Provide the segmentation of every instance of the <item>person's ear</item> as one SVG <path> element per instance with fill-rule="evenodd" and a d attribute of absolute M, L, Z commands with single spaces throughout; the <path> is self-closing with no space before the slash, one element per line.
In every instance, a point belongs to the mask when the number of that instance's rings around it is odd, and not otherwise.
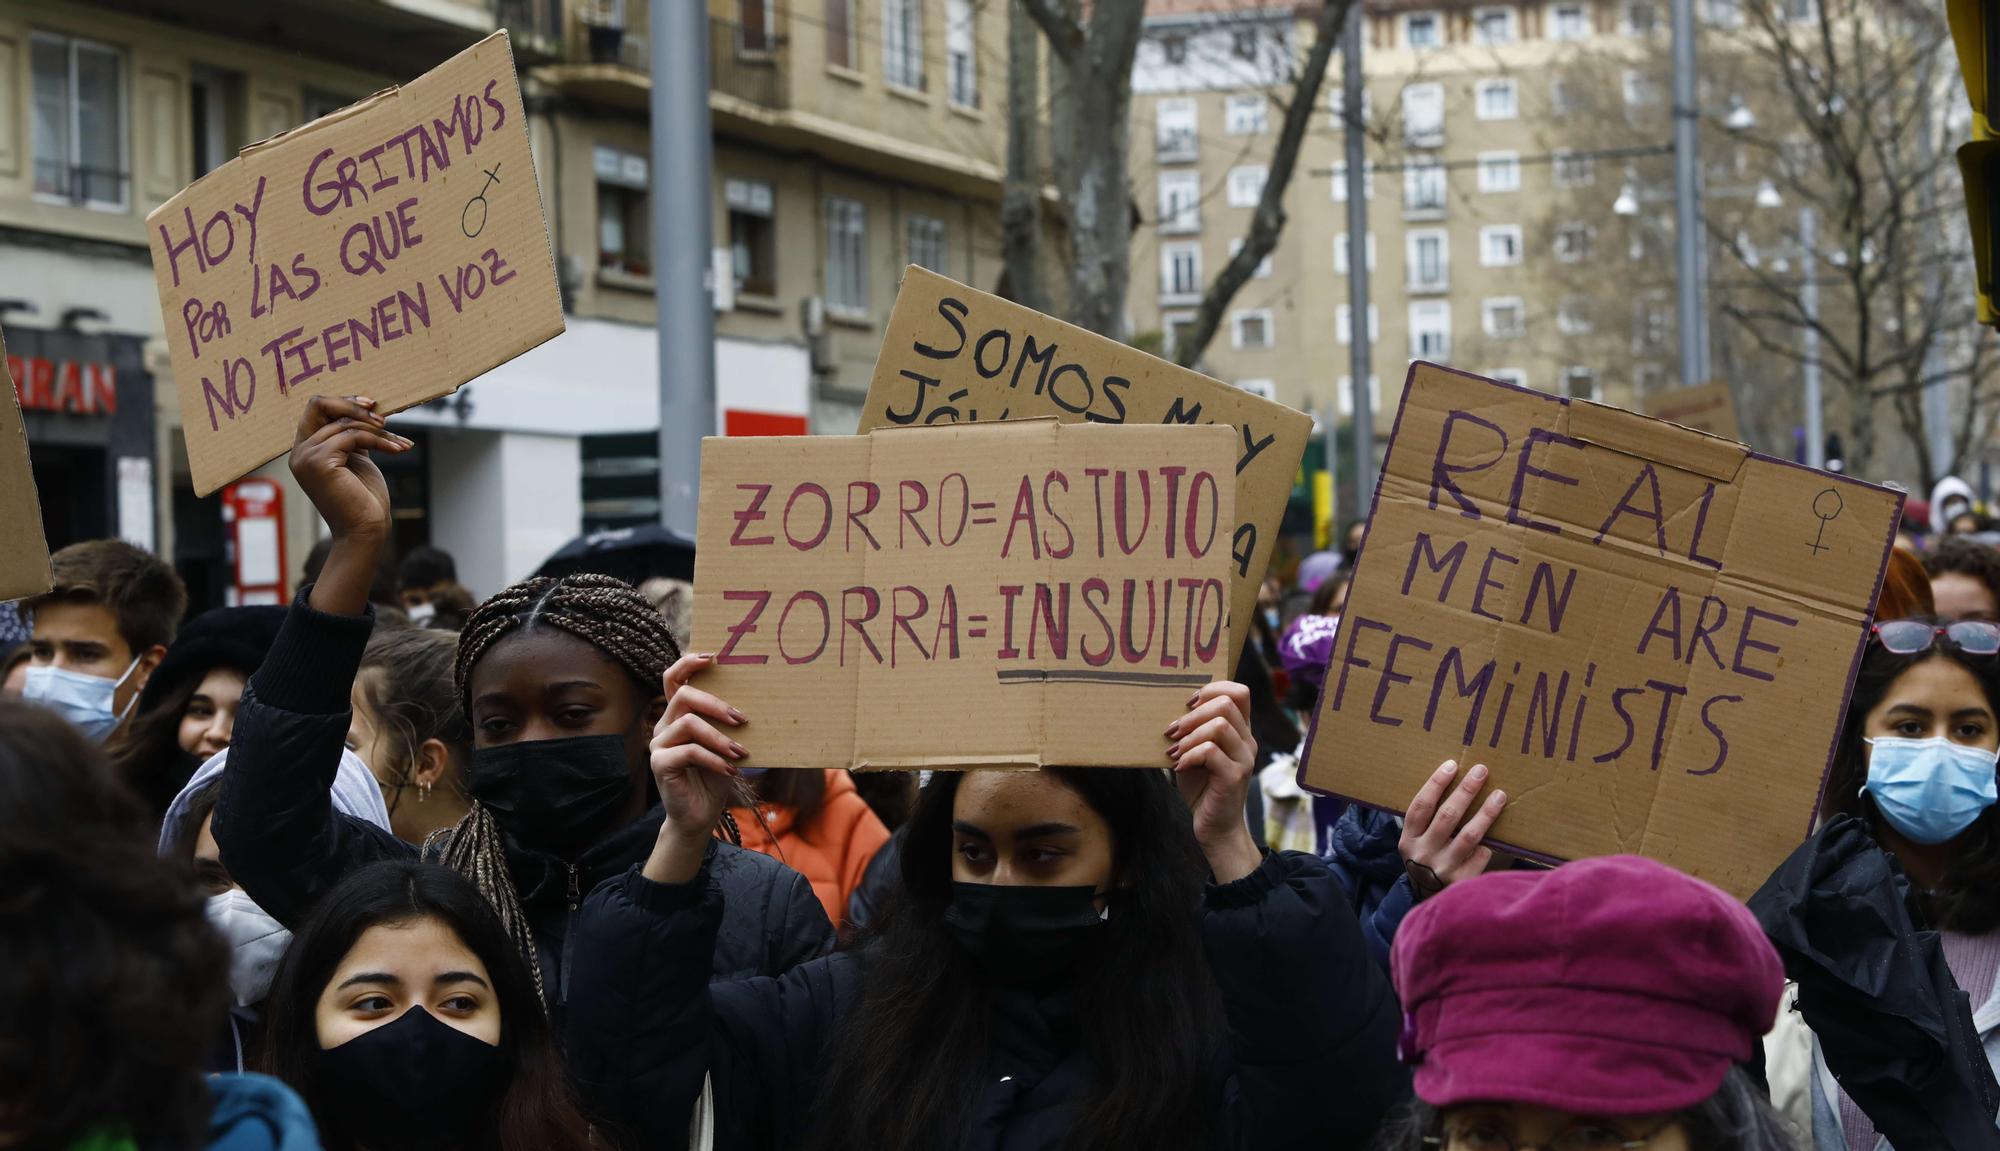
<path fill-rule="evenodd" d="M 417 750 L 416 760 L 411 777 L 411 783 L 421 787 L 435 788 L 441 784 L 450 764 L 449 750 L 441 740 L 432 738 L 424 741 Z"/>
<path fill-rule="evenodd" d="M 135 692 L 143 689 L 150 676 L 163 660 L 168 650 L 164 645 L 155 644 L 141 653 L 132 671 L 130 685 Z"/>

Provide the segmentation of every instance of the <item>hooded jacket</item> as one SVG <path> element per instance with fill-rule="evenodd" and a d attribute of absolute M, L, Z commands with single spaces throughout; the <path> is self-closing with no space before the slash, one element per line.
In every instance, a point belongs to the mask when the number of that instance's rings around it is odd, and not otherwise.
<path fill-rule="evenodd" d="M 702 976 L 705 957 L 726 914 L 727 892 L 709 869 L 681 886 L 651 883 L 636 870 L 590 894 L 579 922 L 579 977 L 568 1025 L 571 1070 L 589 1094 L 614 1101 L 642 1145 L 679 1145 L 706 1077 L 713 1085 L 717 1148 L 790 1148 L 803 1143 L 824 1069 L 824 1049 L 862 993 L 869 954 L 853 949 L 812 961 L 781 977 L 709 986 Z M 1388 1108 L 1407 1097 L 1409 1078 L 1394 1056 L 1400 1014 L 1386 976 L 1370 958 L 1338 884 L 1317 857 L 1269 853 L 1255 872 L 1231 884 L 1209 884 L 1202 900 L 1201 931 L 1226 1023 L 1209 1091 L 1214 1146 L 1221 1148 L 1361 1147 Z M 1065 1145 L 1093 1075 L 1065 1004 L 1050 997 L 1002 991 L 996 997 L 988 1077 L 966 1105 L 972 1117 L 967 1147 L 990 1151 L 1052 1151 Z"/>
<path fill-rule="evenodd" d="M 295 926 L 317 899 L 355 869 L 378 860 L 413 858 L 419 851 L 384 829 L 336 812 L 329 797 L 349 725 L 350 692 L 372 625 L 372 616 L 348 617 L 314 611 L 301 592 L 267 658 L 244 691 L 212 827 L 226 867 L 251 898 L 286 926 Z M 719 841 L 710 851 L 710 864 L 731 898 L 731 913 L 723 924 L 711 967 L 715 979 L 779 974 L 831 947 L 832 928 L 806 880 L 776 861 Z M 506 842 L 506 861 L 536 941 L 552 1016 L 559 1027 L 569 991 L 570 925 L 587 892 L 646 859 L 662 819 L 657 806 L 569 862 Z"/>
<path fill-rule="evenodd" d="M 1963 500 L 1966 506 L 1957 515 L 1976 506 L 1976 497 L 1974 491 L 1966 481 L 1956 476 L 1946 476 L 1938 481 L 1932 489 L 1929 502 L 1931 530 L 1937 534 L 1945 533 L 1953 514 L 1948 512 L 1946 506 L 1947 500 Z"/>
<path fill-rule="evenodd" d="M 838 927 L 856 890 L 861 887 L 871 861 L 889 839 L 890 833 L 863 799 L 847 771 L 826 770 L 825 794 L 820 806 L 803 826 L 798 823 L 795 808 L 770 804 L 730 809 L 741 832 L 743 847 L 777 859 L 806 876 L 831 921 Z"/>

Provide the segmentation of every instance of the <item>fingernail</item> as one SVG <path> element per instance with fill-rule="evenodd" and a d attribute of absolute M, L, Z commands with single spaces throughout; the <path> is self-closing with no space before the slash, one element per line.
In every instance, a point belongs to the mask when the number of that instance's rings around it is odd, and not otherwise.
<path fill-rule="evenodd" d="M 1198 701 L 1200 697 L 1198 690 L 1188 698 L 1186 706 L 1193 707 Z"/>
<path fill-rule="evenodd" d="M 1507 797 L 1504 791 L 1496 790 L 1489 799 L 1489 805 L 1496 809 L 1506 802 Z"/>
<path fill-rule="evenodd" d="M 735 757 L 740 758 L 744 757 L 747 753 L 746 749 L 738 742 L 732 740 L 729 745 L 732 753 Z"/>
<path fill-rule="evenodd" d="M 1485 778 L 1487 774 L 1487 768 L 1483 765 L 1475 765 L 1469 773 L 1469 779 L 1476 780 Z"/>
<path fill-rule="evenodd" d="M 1171 748 L 1166 751 L 1165 756 L 1170 762 L 1178 759 L 1178 752 L 1176 748 Z"/>
<path fill-rule="evenodd" d="M 715 654 L 711 652 L 704 653 L 696 653 L 695 658 L 699 660 L 706 661 L 715 659 Z"/>
<path fill-rule="evenodd" d="M 1180 724 L 1176 721 L 1168 726 L 1164 732 L 1164 737 L 1171 739 L 1177 735 Z"/>
<path fill-rule="evenodd" d="M 1455 774 L 1458 766 L 1455 760 L 1448 760 L 1441 764 L 1438 770 L 1439 776 L 1447 778 Z"/>
<path fill-rule="evenodd" d="M 353 398 L 358 405 L 372 408 L 376 406 L 376 402 L 373 398 L 362 396 L 357 396 Z"/>
<path fill-rule="evenodd" d="M 732 722 L 739 725 L 747 722 L 747 718 L 739 711 L 732 706 L 728 713 Z"/>

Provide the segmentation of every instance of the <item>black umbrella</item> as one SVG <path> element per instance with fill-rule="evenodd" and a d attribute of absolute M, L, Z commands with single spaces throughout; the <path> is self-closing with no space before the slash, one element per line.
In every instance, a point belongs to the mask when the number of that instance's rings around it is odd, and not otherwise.
<path fill-rule="evenodd" d="M 537 575 L 556 576 L 589 573 L 610 575 L 637 586 L 650 578 L 694 579 L 695 540 L 656 523 L 634 527 L 593 532 L 574 539 L 552 554 L 538 569 Z"/>
<path fill-rule="evenodd" d="M 1972 1022 L 1970 1001 L 1947 969 L 1937 932 L 1918 929 L 1907 880 L 1893 857 L 1875 843 L 1861 822 L 1843 814 L 1832 819 L 1789 857 L 1748 903 L 1782 957 L 1788 977 L 1798 982 L 1797 1006 L 1819 1040 L 1825 1062 L 1845 1091 L 1898 1151 L 1948 1147 L 1957 1151 L 2000 1151 L 2000 1130 L 1994 1126 L 2000 1091 Z"/>

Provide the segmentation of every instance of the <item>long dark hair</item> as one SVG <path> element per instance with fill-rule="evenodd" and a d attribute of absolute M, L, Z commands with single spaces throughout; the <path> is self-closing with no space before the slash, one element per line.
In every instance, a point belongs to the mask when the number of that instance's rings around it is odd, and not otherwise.
<path fill-rule="evenodd" d="M 1882 703 L 1894 682 L 1911 668 L 1933 659 L 1946 659 L 1967 669 L 1980 684 L 1989 706 L 2000 716 L 2000 657 L 1968 655 L 1941 635 L 1933 647 L 1915 655 L 1897 655 L 1871 638 L 1857 673 L 1821 810 L 1822 818 L 1845 812 L 1877 828 L 1879 817 L 1871 800 L 1860 792 L 1867 778 L 1868 752 L 1863 740 L 1866 715 Z M 2000 926 L 2000 807 L 1989 807 L 1953 843 L 1958 855 L 1940 886 L 1925 895 L 1925 905 L 1936 927 L 1968 934 L 1983 934 Z M 1922 622 L 1936 624 L 1928 617 L 1916 617 Z"/>
<path fill-rule="evenodd" d="M 1211 1085 L 1222 1010 L 1199 935 L 1198 913 L 1205 870 L 1184 806 L 1167 774 L 1150 769 L 1043 769 L 1080 796 L 1110 824 L 1119 885 L 1109 904 L 1109 916 L 1071 991 L 1096 1083 L 1079 1108 L 1071 1148 L 1199 1148 L 1209 1143 Z M 814 1147 L 909 1150 L 962 1145 L 971 1119 L 969 1105 L 987 1056 L 993 989 L 944 925 L 951 894 L 951 819 L 959 775 L 939 772 L 925 789 L 904 834 L 901 892 L 868 940 L 863 992 L 834 1041 L 812 1121 Z"/>
<path fill-rule="evenodd" d="M 105 748 L 116 774 L 142 798 L 152 810 L 155 821 L 160 819 L 201 762 L 179 746 L 180 725 L 190 703 L 204 679 L 198 674 L 169 690 L 151 709 L 135 713 L 123 729 Z"/>
<path fill-rule="evenodd" d="M 157 857 L 148 813 L 138 798 L 118 782 L 98 749 L 52 712 L 0 699 L 0 904 L 0 1113 L 0 1134 L 33 1148 L 69 1146 L 99 1126 L 124 1125 L 140 1146 L 188 1146 L 197 1143 L 212 1106 L 203 1079 L 204 1058 L 223 1025 L 227 1004 L 229 949 L 205 919 L 205 899 L 186 860 Z"/>
<path fill-rule="evenodd" d="M 1796 1146 L 1785 1124 L 1764 1093 L 1741 1068 L 1732 1068 L 1714 1096 L 1674 1116 L 1687 1133 L 1687 1146 L 1705 1151 L 1792 1151 Z M 1443 1115 L 1437 1108 L 1415 1101 L 1386 1123 L 1374 1146 L 1375 1151 L 1431 1151 L 1436 1145 L 1424 1140 L 1443 1136 Z"/>
<path fill-rule="evenodd" d="M 367 928 L 429 919 L 448 927 L 486 966 L 501 1013 L 507 1089 L 457 1145 L 470 1151 L 588 1151 L 588 1128 L 574 1101 L 561 1059 L 523 960 L 494 911 L 471 883 L 446 867 L 404 860 L 372 864 L 351 874 L 328 893 L 301 924 L 277 972 L 266 1006 L 261 1068 L 295 1088 L 311 1108 L 328 1151 L 352 1151 L 355 1142 L 319 1083 L 316 1005 L 339 964 Z"/>

